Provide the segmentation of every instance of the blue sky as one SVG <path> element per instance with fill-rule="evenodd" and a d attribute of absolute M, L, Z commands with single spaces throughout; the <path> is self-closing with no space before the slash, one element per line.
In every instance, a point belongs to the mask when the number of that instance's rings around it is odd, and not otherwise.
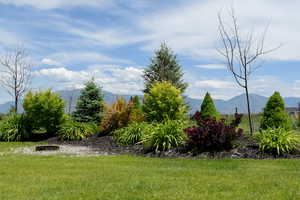
<path fill-rule="evenodd" d="M 167 0 L 163 1 L 155 0 L 47 0 L 0 0 L 0 53 L 2 54 L 19 43 L 23 44 L 28 50 L 33 67 L 33 79 L 31 87 L 35 89 L 51 88 L 55 90 L 81 88 L 86 81 L 93 77 L 104 90 L 119 94 L 141 94 L 143 83 L 141 76 L 143 68 L 149 64 L 149 60 L 161 42 L 166 42 L 177 55 L 185 73 L 184 80 L 190 84 L 185 94 L 194 98 L 202 98 L 206 91 L 210 92 L 214 98 L 227 99 L 244 92 L 237 87 L 216 49 L 219 39 L 217 28 L 217 12 L 222 11 L 226 20 L 226 8 L 233 3 L 243 31 L 249 30 L 254 27 L 258 34 L 266 25 L 270 24 L 266 45 L 269 49 L 280 44 L 282 48 L 263 58 L 263 67 L 256 71 L 251 78 L 251 85 L 250 92 L 266 96 L 270 95 L 276 90 L 281 92 L 283 96 L 300 96 L 300 58 L 299 54 L 300 44 L 300 19 L 299 14 L 300 2 L 296 0 L 285 1 L 255 0 L 232 1 L 226 0 Z M 10 99 L 3 89 L 0 89 L 0 103 Z"/>

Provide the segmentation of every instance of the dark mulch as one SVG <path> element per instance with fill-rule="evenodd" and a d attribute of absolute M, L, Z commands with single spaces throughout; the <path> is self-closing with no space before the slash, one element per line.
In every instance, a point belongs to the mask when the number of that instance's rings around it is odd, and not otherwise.
<path fill-rule="evenodd" d="M 204 152 L 196 154 L 190 151 L 187 151 L 184 147 L 171 149 L 171 150 L 163 152 L 145 151 L 142 145 L 125 146 L 121 146 L 115 143 L 112 136 L 93 136 L 83 140 L 79 141 L 61 141 L 56 137 L 50 138 L 44 141 L 50 144 L 63 145 L 84 146 L 88 146 L 94 149 L 95 151 L 106 152 L 109 154 L 130 154 L 140 156 L 150 157 L 173 158 L 193 158 L 212 159 L 235 158 L 263 159 L 272 159 L 276 158 L 287 159 L 295 158 L 300 159 L 300 152 L 294 152 L 290 154 L 279 156 L 263 153 L 260 152 L 258 146 L 249 135 L 244 135 L 234 142 L 234 147 L 232 150 L 219 152 Z"/>

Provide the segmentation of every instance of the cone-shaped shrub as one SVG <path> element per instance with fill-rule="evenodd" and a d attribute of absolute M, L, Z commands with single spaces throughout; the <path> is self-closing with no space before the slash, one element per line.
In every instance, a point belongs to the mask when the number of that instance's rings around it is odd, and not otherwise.
<path fill-rule="evenodd" d="M 289 131 L 292 127 L 291 120 L 290 122 L 289 117 L 285 109 L 284 101 L 283 100 L 279 92 L 275 92 L 269 99 L 264 109 L 263 116 L 261 122 L 261 126 L 260 128 L 264 130 L 270 128 L 283 128 Z"/>
<path fill-rule="evenodd" d="M 78 99 L 75 112 L 74 111 L 73 116 L 77 122 L 93 122 L 97 123 L 101 121 L 102 119 L 103 112 L 104 108 L 104 103 L 103 96 L 101 88 L 97 87 L 97 86 L 93 79 L 85 84 L 85 87 L 81 92 L 79 99 Z"/>
<path fill-rule="evenodd" d="M 201 105 L 201 116 L 204 118 L 206 118 L 219 119 L 220 115 L 216 109 L 215 105 L 214 104 L 213 100 L 208 92 L 207 92 L 203 101 Z"/>

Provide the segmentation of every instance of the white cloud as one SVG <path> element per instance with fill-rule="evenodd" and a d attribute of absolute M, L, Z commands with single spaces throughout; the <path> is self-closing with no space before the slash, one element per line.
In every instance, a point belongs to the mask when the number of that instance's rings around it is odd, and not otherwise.
<path fill-rule="evenodd" d="M 43 58 L 41 62 L 43 64 L 51 66 L 61 66 L 63 65 L 59 62 L 49 58 Z"/>
<path fill-rule="evenodd" d="M 205 69 L 226 69 L 228 68 L 224 65 L 216 64 L 207 64 L 203 65 L 198 65 L 194 67 Z"/>
<path fill-rule="evenodd" d="M 215 50 L 219 41 L 217 17 L 217 13 L 222 10 L 226 20 L 226 8 L 231 7 L 231 2 L 220 0 L 209 0 L 198 1 L 195 0 L 191 1 L 182 1 L 182 5 L 177 5 L 170 9 L 164 9 L 163 11 L 150 14 L 143 17 L 139 20 L 138 25 L 149 37 L 149 42 L 142 48 L 151 51 L 162 41 L 167 41 L 174 50 L 180 54 L 191 56 L 195 59 L 213 59 L 220 58 L 218 54 Z M 237 1 L 233 1 L 236 13 L 239 19 L 241 32 L 249 31 L 254 27 L 258 32 L 262 32 L 265 26 L 271 21 L 270 29 L 267 35 L 266 48 L 272 48 L 282 44 L 284 45 L 278 50 L 268 55 L 267 59 L 294 60 L 300 60 L 300 58 L 297 52 L 300 47 L 300 40 L 299 36 L 300 28 L 300 21 L 299 14 L 300 2 L 295 0 L 288 1 L 254 0 L 249 0 Z"/>
<path fill-rule="evenodd" d="M 56 65 L 54 66 L 70 65 L 78 63 L 86 63 L 84 64 L 93 63 L 91 64 L 100 63 L 115 63 L 132 64 L 132 62 L 128 60 L 124 59 L 113 58 L 109 56 L 100 53 L 92 52 L 75 52 L 69 51 L 71 52 L 60 52 L 48 55 L 45 61 L 43 58 L 45 65 L 47 61 L 50 63 L 55 64 L 52 62 L 58 63 L 61 65 Z"/>
<path fill-rule="evenodd" d="M 106 0 L 58 0 L 0 0 L 0 3 L 7 4 L 11 4 L 17 6 L 31 6 L 38 9 L 48 10 L 53 9 L 62 8 L 66 8 L 84 6 L 99 7 L 103 7 L 107 6 L 111 4 L 113 0 L 108 1 Z"/>
<path fill-rule="evenodd" d="M 61 67 L 59 68 L 43 69 L 33 72 L 35 79 L 36 86 L 41 88 L 50 87 L 56 89 L 75 88 L 79 88 L 83 87 L 84 83 L 91 79 L 93 77 L 98 84 L 104 88 L 102 89 L 118 94 L 141 94 L 142 88 L 143 90 L 142 70 L 134 67 L 128 67 L 124 68 L 119 66 L 105 65 L 95 65 L 90 67 L 86 70 L 74 71 Z"/>

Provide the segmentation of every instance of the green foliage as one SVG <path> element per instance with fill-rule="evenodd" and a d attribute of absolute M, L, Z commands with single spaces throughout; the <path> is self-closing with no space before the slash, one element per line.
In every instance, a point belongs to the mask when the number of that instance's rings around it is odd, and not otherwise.
<path fill-rule="evenodd" d="M 81 91 L 81 94 L 77 102 L 76 109 L 74 113 L 73 112 L 73 116 L 76 121 L 83 122 L 92 122 L 97 123 L 101 122 L 103 115 L 104 108 L 104 104 L 103 95 L 101 89 L 97 86 L 93 80 L 91 81 L 90 81 L 85 84 L 85 88 Z"/>
<path fill-rule="evenodd" d="M 183 132 L 183 128 L 186 126 L 184 124 L 177 120 L 167 120 L 162 123 L 158 123 L 154 125 L 150 134 L 145 134 L 144 145 L 148 148 L 153 149 L 156 151 L 165 151 L 171 149 L 169 148 L 177 147 L 185 142 L 186 136 Z"/>
<path fill-rule="evenodd" d="M 60 140 L 81 140 L 90 136 L 96 133 L 95 126 L 94 124 L 84 123 L 79 122 L 70 120 L 67 120 L 66 122 L 62 124 L 58 133 L 58 136 Z"/>
<path fill-rule="evenodd" d="M 269 99 L 264 110 L 261 122 L 261 124 L 260 128 L 264 130 L 270 128 L 277 128 L 281 127 L 287 130 L 291 130 L 292 126 L 292 124 L 286 111 L 285 110 L 284 102 L 279 92 L 275 92 Z"/>
<path fill-rule="evenodd" d="M 144 101 L 144 110 L 147 121 L 154 121 L 161 122 L 168 119 L 172 120 L 183 119 L 187 111 L 187 107 L 185 105 L 184 99 L 181 94 L 180 90 L 171 85 L 169 82 L 164 81 L 162 82 L 157 82 L 152 85 L 150 92 L 145 94 Z"/>
<path fill-rule="evenodd" d="M 24 115 L 12 114 L 10 114 L 6 119 L 0 122 L 0 140 L 5 141 L 22 141 L 29 138 L 29 135 L 27 131 L 26 130 L 25 125 L 26 121 L 25 120 Z"/>
<path fill-rule="evenodd" d="M 281 155 L 285 153 L 289 153 L 294 150 L 298 148 L 299 149 L 300 142 L 300 138 L 299 134 L 294 131 L 288 130 L 283 129 L 285 128 L 277 128 L 273 129 L 269 128 L 270 129 L 263 130 L 260 132 L 256 134 L 258 141 L 260 149 L 263 152 L 267 152 L 279 155 Z"/>
<path fill-rule="evenodd" d="M 48 90 L 37 92 L 36 93 L 30 92 L 25 96 L 23 105 L 26 117 L 27 123 L 27 127 L 34 132 L 41 132 L 44 130 L 49 134 L 55 134 L 59 130 L 59 126 L 63 123 L 65 119 L 64 114 L 64 102 L 58 93 L 53 93 L 49 88 Z"/>
<path fill-rule="evenodd" d="M 135 122 L 140 122 L 144 121 L 144 114 L 141 108 L 140 109 L 140 105 L 136 105 L 132 98 L 127 104 L 125 99 L 121 97 L 116 100 L 112 105 L 113 106 L 107 106 L 105 110 L 106 110 L 105 113 L 104 118 L 101 123 L 101 133 L 104 134 L 108 134 L 115 130 L 120 128 L 125 127 L 130 123 Z"/>
<path fill-rule="evenodd" d="M 137 123 L 139 122 L 135 122 L 130 124 L 126 127 L 114 131 L 114 139 L 119 143 L 125 145 L 132 145 L 142 141 L 143 138 L 150 133 L 152 128 L 151 124 L 148 124 L 144 122 Z"/>
<path fill-rule="evenodd" d="M 143 91 L 146 93 L 150 92 L 151 85 L 156 82 L 161 81 L 167 81 L 177 88 L 183 93 L 184 91 L 187 87 L 187 83 L 184 83 L 182 78 L 184 74 L 182 71 L 181 66 L 178 62 L 177 59 L 176 55 L 174 55 L 172 51 L 167 46 L 165 43 L 162 43 L 159 50 L 155 51 L 155 56 L 151 59 L 151 63 L 145 70 L 143 76 L 144 78 L 145 88 L 147 88 Z"/>
<path fill-rule="evenodd" d="M 207 118 L 218 119 L 220 118 L 220 115 L 217 110 L 214 104 L 213 100 L 208 92 L 207 92 L 203 101 L 201 105 L 201 115 L 203 118 Z"/>

